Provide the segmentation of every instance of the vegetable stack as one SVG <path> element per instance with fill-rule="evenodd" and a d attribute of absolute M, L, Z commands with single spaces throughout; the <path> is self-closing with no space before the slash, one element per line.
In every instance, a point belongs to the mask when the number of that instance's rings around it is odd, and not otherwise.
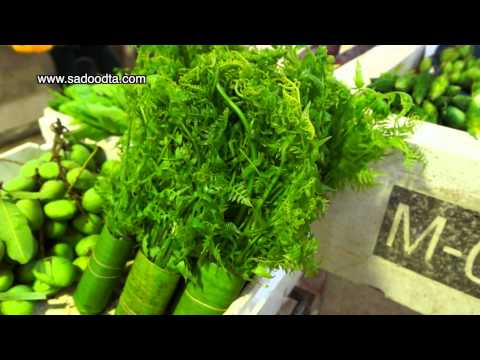
<path fill-rule="evenodd" d="M 54 148 L 37 159 L 30 160 L 21 166 L 19 176 L 3 184 L 0 194 L 0 302 L 0 311 L 4 314 L 31 314 L 35 310 L 32 301 L 45 299 L 74 284 L 85 267 L 94 247 L 103 223 L 101 215 L 102 201 L 94 189 L 97 174 L 105 160 L 101 148 L 85 144 L 67 142 L 64 137 L 63 127 L 58 122 L 55 127 L 56 134 Z"/>
<path fill-rule="evenodd" d="M 402 150 L 409 162 L 420 156 L 404 140 L 413 130 L 413 122 L 407 119 L 403 122 L 390 118 L 392 104 L 399 103 L 402 116 L 411 108 L 411 98 L 401 93 L 380 94 L 371 89 L 360 88 L 354 95 L 333 77 L 333 62 L 323 47 L 315 54 L 308 52 L 302 61 L 297 58 L 298 47 L 279 46 L 264 50 L 250 50 L 239 47 L 217 46 L 141 46 L 135 71 L 148 76 L 148 85 L 134 85 L 126 91 L 128 117 L 131 121 L 129 130 L 122 138 L 122 158 L 119 173 L 99 185 L 100 193 L 105 201 L 107 228 L 118 237 L 135 238 L 140 248 L 117 307 L 118 314 L 148 314 L 165 312 L 181 275 L 188 282 L 177 304 L 172 304 L 175 314 L 222 314 L 238 295 L 245 282 L 257 276 L 269 276 L 271 270 L 279 268 L 289 271 L 300 270 L 311 274 L 318 268 L 315 259 L 317 241 L 310 232 L 310 223 L 327 210 L 328 194 L 347 185 L 362 186 L 374 184 L 376 173 L 369 167 L 392 149 Z"/>
<path fill-rule="evenodd" d="M 374 79 L 370 87 L 378 91 L 385 92 L 396 90 L 411 93 L 415 101 L 415 106 L 408 115 L 415 115 L 427 121 L 444 125 L 461 130 L 466 130 L 476 138 L 480 138 L 480 99 L 478 93 L 480 86 L 480 59 L 475 58 L 472 44 L 446 48 L 440 55 L 438 68 L 434 69 L 431 58 L 423 58 L 417 72 L 412 71 L 404 75 L 399 76 L 392 73 L 383 74 L 380 78 Z"/>

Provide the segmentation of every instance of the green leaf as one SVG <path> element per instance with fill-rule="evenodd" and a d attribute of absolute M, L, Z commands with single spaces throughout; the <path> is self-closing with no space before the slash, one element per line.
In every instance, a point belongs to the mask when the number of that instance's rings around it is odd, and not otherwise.
<path fill-rule="evenodd" d="M 35 256 L 37 249 L 37 244 L 28 225 L 27 220 L 14 204 L 1 199 L 0 200 L 0 240 L 5 242 L 7 249 L 7 254 L 9 258 L 22 264 L 26 264 Z"/>

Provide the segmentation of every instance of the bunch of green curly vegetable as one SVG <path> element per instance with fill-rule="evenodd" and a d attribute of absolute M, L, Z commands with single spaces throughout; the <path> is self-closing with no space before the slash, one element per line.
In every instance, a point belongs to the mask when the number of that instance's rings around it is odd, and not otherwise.
<path fill-rule="evenodd" d="M 407 119 L 402 122 L 398 118 L 409 110 L 412 104 L 410 96 L 400 93 L 381 94 L 363 87 L 354 93 L 334 78 L 332 62 L 323 47 L 315 54 L 308 52 L 302 61 L 297 56 L 298 46 L 278 46 L 263 50 L 224 46 L 140 46 L 135 73 L 148 75 L 148 85 L 129 86 L 126 95 L 130 129 L 122 139 L 122 172 L 103 187 L 107 203 L 107 221 L 116 233 L 136 236 L 145 254 L 158 265 L 190 278 L 195 263 L 212 262 L 247 280 L 257 275 L 266 276 L 274 269 L 316 271 L 317 240 L 311 234 L 309 225 L 327 210 L 328 194 L 343 187 L 372 185 L 377 175 L 371 166 L 395 148 L 404 153 L 407 161 L 418 159 L 420 155 L 406 143 L 405 139 L 412 132 L 413 122 Z M 404 110 L 393 120 L 391 109 L 394 103 L 400 103 Z"/>

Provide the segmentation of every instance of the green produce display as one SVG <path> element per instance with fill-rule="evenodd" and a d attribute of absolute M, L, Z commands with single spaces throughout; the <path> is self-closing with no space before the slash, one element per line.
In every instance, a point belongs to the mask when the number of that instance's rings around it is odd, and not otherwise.
<path fill-rule="evenodd" d="M 0 310 L 1 314 L 33 314 L 35 302 L 54 296 L 62 289 L 71 286 L 78 280 L 85 257 L 75 259 L 74 248 L 84 235 L 75 230 L 75 224 L 81 224 L 84 231 L 99 231 L 103 221 L 97 198 L 91 191 L 85 197 L 85 190 L 93 189 L 95 179 L 104 162 L 102 153 L 97 146 L 74 143 L 66 137 L 62 127 L 55 125 L 56 136 L 53 149 L 36 159 L 30 160 L 19 167 L 20 176 L 2 185 L 0 189 Z M 76 186 L 76 178 L 69 182 L 66 175 L 73 169 L 80 179 L 85 170 L 88 187 Z M 94 245 L 89 244 L 87 254 L 91 252 Z M 83 207 L 82 203 L 86 204 L 87 208 Z"/>
<path fill-rule="evenodd" d="M 461 45 L 446 48 L 440 55 L 440 65 L 434 69 L 431 58 L 423 58 L 416 72 L 411 72 L 406 75 L 399 76 L 394 73 L 386 73 L 377 79 L 373 79 L 370 87 L 380 92 L 388 92 L 392 90 L 391 86 L 384 85 L 394 83 L 397 90 L 410 93 L 418 106 L 411 109 L 407 116 L 414 116 L 423 120 L 461 130 L 466 130 L 475 138 L 480 139 L 480 125 L 478 105 L 475 101 L 475 94 L 480 85 L 480 59 L 475 58 L 472 45 Z"/>
<path fill-rule="evenodd" d="M 464 86 L 479 86 L 467 47 L 446 53 L 445 75 L 438 77 L 431 74 L 432 65 L 429 59 L 422 61 L 420 74 L 411 72 L 400 77 L 387 73 L 365 88 L 360 65 L 356 69 L 354 91 L 333 76 L 334 60 L 322 46 L 315 52 L 307 50 L 301 59 L 296 55 L 304 46 L 279 45 L 268 49 L 251 49 L 241 46 L 187 45 L 140 45 L 133 74 L 147 75 L 147 84 L 129 85 L 76 85 L 67 87 L 49 104 L 55 109 L 73 117 L 78 129 L 68 133 L 58 121 L 52 128 L 56 134 L 52 151 L 21 165 L 18 177 L 0 186 L 0 256 L 4 245 L 5 254 L 0 273 L 0 313 L 5 314 L 33 314 L 37 302 L 76 285 L 73 301 L 81 314 L 100 314 L 115 300 L 116 290 L 126 275 L 115 314 L 198 314 L 221 315 L 232 304 L 246 283 L 258 277 L 269 277 L 273 270 L 302 271 L 309 275 L 318 272 L 318 241 L 310 231 L 310 224 L 326 213 L 331 195 L 345 188 L 363 189 L 376 183 L 377 175 L 372 164 L 396 150 L 403 154 L 407 166 L 423 158 L 422 154 L 405 141 L 415 127 L 415 119 L 409 118 L 392 128 L 388 122 L 412 113 L 426 114 L 431 122 L 448 120 L 457 127 L 478 124 L 479 104 L 477 97 L 465 98 Z M 106 160 L 104 151 L 84 139 L 97 141 L 112 135 L 119 136 L 120 160 Z M 174 305 L 172 297 L 183 281 L 185 286 Z M 135 260 L 128 273 L 127 260 Z"/>
<path fill-rule="evenodd" d="M 392 132 L 387 123 L 394 105 L 402 117 L 413 107 L 412 99 L 394 87 L 417 88 L 418 98 L 428 99 L 431 77 L 425 76 L 426 84 L 384 77 L 382 86 L 395 92 L 383 94 L 364 87 L 360 70 L 357 66 L 354 92 L 335 79 L 333 62 L 323 47 L 315 54 L 307 52 L 302 60 L 297 57 L 298 46 L 276 46 L 271 49 L 254 50 L 233 46 L 139 46 L 134 74 L 147 75 L 148 84 L 125 87 L 125 107 L 130 126 L 120 139 L 120 168 L 106 179 L 101 179 L 95 189 L 102 199 L 108 236 L 102 236 L 75 292 L 76 305 L 83 313 L 100 313 L 105 309 L 120 275 L 107 270 L 121 271 L 132 248 L 122 240 L 130 239 L 138 244 L 139 250 L 122 292 L 117 313 L 164 313 L 167 301 L 166 297 L 176 280 L 153 274 L 175 274 L 186 279 L 189 295 L 222 313 L 236 297 L 244 283 L 258 276 L 269 276 L 270 271 L 277 268 L 314 273 L 318 268 L 315 258 L 317 243 L 308 226 L 327 210 L 329 194 L 345 187 L 361 188 L 375 183 L 376 175 L 370 166 L 393 148 L 403 152 L 408 165 L 422 156 L 404 141 L 412 133 L 415 122 L 409 119 Z M 200 284 L 205 263 L 222 272 L 229 281 L 216 283 L 209 278 L 207 287 Z M 206 309 L 182 304 L 182 313 L 204 313 Z M 110 257 L 97 258 L 101 244 L 110 250 Z M 136 291 L 142 293 L 142 302 L 134 300 Z"/>

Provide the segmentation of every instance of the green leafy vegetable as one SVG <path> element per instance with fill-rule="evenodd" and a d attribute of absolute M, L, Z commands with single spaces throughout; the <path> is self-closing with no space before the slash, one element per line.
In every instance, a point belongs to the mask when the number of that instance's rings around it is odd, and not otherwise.
<path fill-rule="evenodd" d="M 106 221 L 114 235 L 135 237 L 146 256 L 162 268 L 178 272 L 189 278 L 193 277 L 196 263 L 214 263 L 245 279 L 275 268 L 313 272 L 318 268 L 315 259 L 317 241 L 310 231 L 310 224 L 327 210 L 329 193 L 347 186 L 361 187 L 374 184 L 377 174 L 370 166 L 396 148 L 404 154 L 408 164 L 421 156 L 404 141 L 414 127 L 414 120 L 400 119 L 413 105 L 411 98 L 402 93 L 381 94 L 370 88 L 364 88 L 359 67 L 356 79 L 358 90 L 353 93 L 333 76 L 333 64 L 324 47 L 314 54 L 308 49 L 301 60 L 297 55 L 298 47 L 276 46 L 264 50 L 224 46 L 139 46 L 137 64 L 133 73 L 148 75 L 148 84 L 130 86 L 126 91 L 126 111 L 131 124 L 121 140 L 122 159 L 119 172 L 100 181 L 98 191 L 105 201 Z M 392 116 L 393 106 L 399 107 L 399 114 Z"/>

